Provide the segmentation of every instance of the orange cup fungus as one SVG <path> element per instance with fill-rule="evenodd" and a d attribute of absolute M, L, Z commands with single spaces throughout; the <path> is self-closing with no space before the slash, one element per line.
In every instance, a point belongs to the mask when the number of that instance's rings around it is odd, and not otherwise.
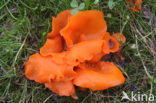
<path fill-rule="evenodd" d="M 107 31 L 107 27 L 105 19 L 104 21 L 104 17 L 103 12 L 90 10 L 91 11 L 80 11 L 76 15 L 71 15 L 71 10 L 67 10 L 60 13 L 56 18 L 54 16 L 52 19 L 52 32 L 48 33 L 46 42 L 43 47 L 40 48 L 40 52 L 30 56 L 28 61 L 25 64 L 25 75 L 28 79 L 33 80 L 39 83 L 42 83 L 52 91 L 62 96 L 71 96 L 75 99 L 79 99 L 78 98 L 75 93 L 75 85 L 84 90 L 88 88 L 92 90 L 104 90 L 124 83 L 125 79 L 122 73 L 118 67 L 114 63 L 101 61 L 102 57 L 111 53 L 118 52 L 121 46 L 118 40 L 121 40 L 124 44 L 126 40 L 123 34 L 119 35 L 121 33 L 114 34 L 112 37 Z"/>
<path fill-rule="evenodd" d="M 131 11 L 136 12 L 138 12 L 139 13 L 141 9 L 142 0 L 127 0 L 128 5 L 131 7 Z"/>

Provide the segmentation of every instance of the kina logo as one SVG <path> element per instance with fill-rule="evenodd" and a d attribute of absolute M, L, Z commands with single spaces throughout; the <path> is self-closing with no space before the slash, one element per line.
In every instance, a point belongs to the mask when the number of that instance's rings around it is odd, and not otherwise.
<path fill-rule="evenodd" d="M 123 93 L 121 100 L 121 101 L 125 100 L 132 101 L 154 101 L 155 97 L 155 95 L 151 93 L 147 94 L 145 94 L 138 92 L 136 93 L 132 91 L 129 97 L 128 95 L 125 91 L 121 92 Z"/>

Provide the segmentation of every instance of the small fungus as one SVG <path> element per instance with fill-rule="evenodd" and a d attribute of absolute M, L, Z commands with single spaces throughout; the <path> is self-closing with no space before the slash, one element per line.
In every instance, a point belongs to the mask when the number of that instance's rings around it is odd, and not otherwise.
<path fill-rule="evenodd" d="M 131 11 L 136 12 L 138 12 L 139 13 L 141 9 L 142 0 L 127 0 L 127 4 L 131 7 Z"/>

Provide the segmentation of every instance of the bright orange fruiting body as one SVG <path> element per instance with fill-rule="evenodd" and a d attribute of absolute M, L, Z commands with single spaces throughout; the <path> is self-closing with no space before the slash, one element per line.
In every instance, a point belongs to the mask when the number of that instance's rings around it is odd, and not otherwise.
<path fill-rule="evenodd" d="M 139 13 L 141 9 L 142 0 L 127 0 L 128 5 L 131 7 L 131 11 L 136 12 L 138 12 Z"/>
<path fill-rule="evenodd" d="M 28 79 L 33 80 L 39 83 L 44 83 L 46 87 L 47 87 L 52 91 L 62 96 L 71 96 L 75 99 L 79 99 L 78 98 L 75 93 L 75 89 L 74 85 L 79 87 L 84 90 L 88 88 L 94 90 L 104 90 L 124 83 L 125 79 L 120 69 L 111 62 L 105 62 L 100 59 L 105 55 L 116 52 L 120 49 L 120 44 L 118 41 L 119 38 L 124 44 L 125 40 L 123 33 L 120 37 L 117 33 L 112 36 L 107 32 L 107 26 L 102 12 L 90 10 L 91 11 L 81 11 L 75 15 L 70 14 L 71 10 L 67 10 L 60 13 L 57 17 L 53 17 L 52 28 L 52 32 L 47 34 L 47 40 L 43 47 L 40 48 L 40 52 L 30 56 L 29 59 L 25 64 L 25 75 Z"/>

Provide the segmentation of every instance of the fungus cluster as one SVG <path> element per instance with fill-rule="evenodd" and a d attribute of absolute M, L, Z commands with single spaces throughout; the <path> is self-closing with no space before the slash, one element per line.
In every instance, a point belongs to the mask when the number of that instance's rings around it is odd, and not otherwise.
<path fill-rule="evenodd" d="M 28 79 L 33 80 L 39 83 L 42 83 L 52 91 L 62 96 L 71 96 L 75 99 L 79 99 L 78 98 L 75 93 L 75 86 L 80 87 L 78 88 L 84 89 L 88 88 L 92 90 L 104 90 L 124 83 L 125 79 L 122 73 L 118 67 L 112 62 L 105 62 L 101 60 L 102 57 L 111 53 L 119 52 L 121 45 L 119 42 L 120 40 L 123 44 L 126 40 L 123 34 L 118 33 L 111 35 L 107 31 L 107 27 L 105 19 L 104 21 L 104 16 L 102 12 L 93 10 L 87 11 L 80 11 L 76 15 L 71 15 L 71 10 L 66 10 L 57 15 L 57 17 L 52 17 L 52 32 L 48 33 L 46 42 L 43 47 L 40 48 L 40 52 L 30 56 L 28 61 L 25 64 L 25 75 Z"/>
<path fill-rule="evenodd" d="M 131 11 L 136 12 L 138 12 L 139 13 L 141 9 L 142 0 L 127 0 L 128 5 L 131 7 Z"/>

